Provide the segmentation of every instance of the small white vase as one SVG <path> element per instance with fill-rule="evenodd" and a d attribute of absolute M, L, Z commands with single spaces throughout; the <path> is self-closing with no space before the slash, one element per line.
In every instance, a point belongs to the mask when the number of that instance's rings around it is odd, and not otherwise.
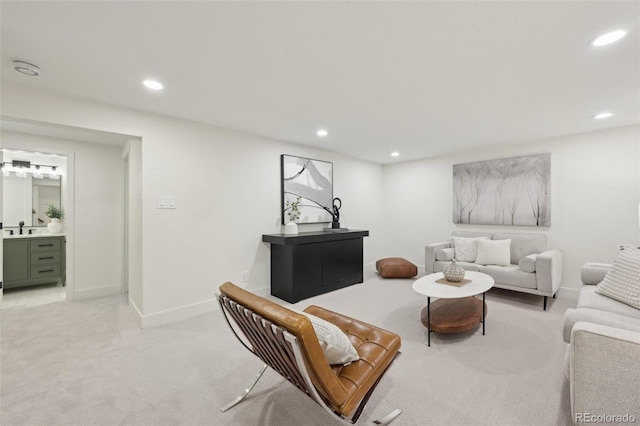
<path fill-rule="evenodd" d="M 463 280 L 465 275 L 465 270 L 457 264 L 454 259 L 450 264 L 444 267 L 442 272 L 446 280 L 452 282 L 459 282 Z"/>
<path fill-rule="evenodd" d="M 62 230 L 63 225 L 60 220 L 60 219 L 56 218 L 52 218 L 50 222 L 47 226 L 49 232 L 55 234 L 59 234 Z"/>
<path fill-rule="evenodd" d="M 292 222 L 288 222 L 284 227 L 284 234 L 288 234 L 290 235 L 294 234 L 298 234 L 298 227 L 296 223 Z"/>

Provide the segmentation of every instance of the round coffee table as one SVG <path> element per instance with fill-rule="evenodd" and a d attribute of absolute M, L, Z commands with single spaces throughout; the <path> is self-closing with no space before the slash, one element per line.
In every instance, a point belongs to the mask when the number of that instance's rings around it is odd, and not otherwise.
<path fill-rule="evenodd" d="M 449 333 L 457 333 L 469 330 L 481 322 L 484 336 L 485 332 L 485 319 L 487 310 L 485 300 L 485 294 L 494 284 L 493 278 L 486 274 L 473 271 L 465 271 L 464 280 L 458 283 L 446 281 L 442 273 L 430 274 L 415 281 L 412 286 L 413 290 L 422 295 L 427 296 L 427 304 L 421 313 L 421 322 L 428 330 L 428 346 L 430 346 L 430 332 Z M 482 301 L 474 296 L 482 293 Z M 431 296 L 438 299 L 431 304 Z"/>

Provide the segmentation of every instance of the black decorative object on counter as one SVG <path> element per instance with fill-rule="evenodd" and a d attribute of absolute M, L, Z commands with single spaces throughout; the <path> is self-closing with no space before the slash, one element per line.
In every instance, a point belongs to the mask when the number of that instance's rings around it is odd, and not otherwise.
<path fill-rule="evenodd" d="M 335 229 L 339 229 L 340 225 L 339 221 L 340 219 L 340 215 L 339 211 L 342 205 L 341 199 L 337 197 L 336 196 L 333 200 L 333 211 L 332 211 L 325 207 L 323 207 L 326 211 L 330 213 L 332 217 L 332 228 Z"/>

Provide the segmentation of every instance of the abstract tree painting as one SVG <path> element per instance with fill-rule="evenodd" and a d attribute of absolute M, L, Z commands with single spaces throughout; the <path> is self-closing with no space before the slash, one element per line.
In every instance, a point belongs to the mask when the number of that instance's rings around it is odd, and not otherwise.
<path fill-rule="evenodd" d="M 331 210 L 333 205 L 333 163 L 288 155 L 281 155 L 282 195 L 282 223 L 285 224 L 287 219 L 287 201 L 294 202 L 299 195 L 301 198 L 299 206 L 300 216 L 298 223 L 311 223 L 332 222 L 331 214 L 324 209 L 325 207 Z"/>
<path fill-rule="evenodd" d="M 457 224 L 493 224 L 497 225 L 550 226 L 550 153 L 453 165 L 453 221 Z"/>

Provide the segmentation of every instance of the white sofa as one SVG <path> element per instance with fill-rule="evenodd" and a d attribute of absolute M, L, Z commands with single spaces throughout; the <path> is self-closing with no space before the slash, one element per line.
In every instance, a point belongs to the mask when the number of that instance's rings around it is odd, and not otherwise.
<path fill-rule="evenodd" d="M 572 418 L 575 423 L 593 422 L 587 416 L 607 415 L 612 416 L 634 416 L 635 422 L 640 421 L 640 333 L 640 310 L 596 292 L 596 286 L 610 269 L 612 265 L 597 263 L 586 263 L 582 269 L 582 281 L 584 285 L 580 290 L 576 308 L 567 310 L 563 319 L 562 329 L 564 341 L 568 343 L 565 360 L 565 373 L 569 381 Z M 626 419 L 612 417 L 599 423 L 635 423 Z"/>
<path fill-rule="evenodd" d="M 471 238 L 479 238 L 495 240 L 510 240 L 510 263 L 504 266 L 479 264 L 474 262 L 457 261 L 455 262 L 466 270 L 482 272 L 491 276 L 495 282 L 495 287 L 543 296 L 543 309 L 546 309 L 548 295 L 554 297 L 560 285 L 562 274 L 562 252 L 558 250 L 547 250 L 547 238 L 544 234 L 522 233 L 491 233 L 460 231 L 454 231 L 449 242 L 433 243 L 425 246 L 425 270 L 427 274 L 442 271 L 456 256 L 456 249 L 452 245 L 454 237 Z"/>

